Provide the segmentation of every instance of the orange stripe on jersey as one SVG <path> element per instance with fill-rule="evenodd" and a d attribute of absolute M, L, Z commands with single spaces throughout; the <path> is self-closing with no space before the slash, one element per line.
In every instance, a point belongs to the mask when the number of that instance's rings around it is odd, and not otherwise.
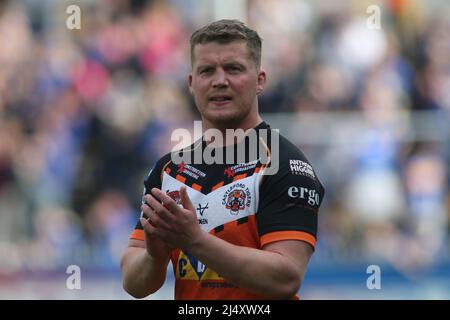
<path fill-rule="evenodd" d="M 266 167 L 268 165 L 263 165 L 265 164 L 261 165 L 261 166 L 256 168 L 254 172 L 257 173 L 258 173 Z"/>
<path fill-rule="evenodd" d="M 257 234 L 257 228 L 256 217 L 254 214 L 239 219 L 231 221 L 223 225 L 217 227 L 211 230 L 210 233 L 226 241 L 236 245 L 249 247 L 254 248 L 261 248 L 260 239 Z"/>
<path fill-rule="evenodd" d="M 172 169 L 168 168 L 169 163 L 170 165 L 171 160 L 169 160 L 163 167 L 161 171 L 161 181 L 163 178 L 163 172 L 167 172 L 165 173 L 170 174 L 171 170 Z"/>
<path fill-rule="evenodd" d="M 316 242 L 316 238 L 312 235 L 308 233 L 300 231 L 277 231 L 275 232 L 271 232 L 262 236 L 261 239 L 261 246 L 274 242 L 284 240 L 299 240 L 307 242 L 315 248 Z"/>
<path fill-rule="evenodd" d="M 224 181 L 221 182 L 215 185 L 212 189 L 212 191 L 213 191 L 219 188 L 224 185 Z"/>
<path fill-rule="evenodd" d="M 144 241 L 145 239 L 144 234 L 144 230 L 140 229 L 134 229 L 129 238 L 132 239 L 142 240 Z"/>
<path fill-rule="evenodd" d="M 192 188 L 200 192 L 201 192 L 202 186 L 199 185 L 195 183 L 193 183 L 192 186 Z"/>
<path fill-rule="evenodd" d="M 176 179 L 181 182 L 184 183 L 186 182 L 186 178 L 180 175 L 176 175 Z"/>
<path fill-rule="evenodd" d="M 162 171 L 164 171 L 167 167 L 171 161 L 172 160 L 170 160 L 166 162 L 163 167 Z"/>
<path fill-rule="evenodd" d="M 233 181 L 236 181 L 244 178 L 248 175 L 246 173 L 242 173 L 244 174 L 236 175 L 233 179 Z"/>

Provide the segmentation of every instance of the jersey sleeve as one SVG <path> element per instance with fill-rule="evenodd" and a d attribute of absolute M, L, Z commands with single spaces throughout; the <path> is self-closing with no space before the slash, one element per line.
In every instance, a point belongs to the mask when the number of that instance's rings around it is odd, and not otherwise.
<path fill-rule="evenodd" d="M 318 215 L 319 208 L 322 202 L 324 194 L 324 189 L 317 177 L 312 167 L 304 157 L 297 156 L 284 159 L 280 159 L 280 166 L 278 172 L 274 175 L 264 176 L 260 189 L 260 198 L 258 210 L 256 217 L 257 221 L 258 231 L 262 247 L 267 244 L 282 240 L 300 240 L 308 243 L 315 249 L 317 235 Z"/>
<path fill-rule="evenodd" d="M 156 163 L 156 164 L 150 171 L 147 177 L 144 182 L 144 188 L 143 195 L 150 193 L 151 189 L 156 187 L 160 189 L 162 184 L 162 174 L 165 166 L 161 160 Z M 139 240 L 145 240 L 144 235 L 143 227 L 139 219 L 136 225 L 129 238 Z M 145 217 L 142 211 L 140 217 Z"/>

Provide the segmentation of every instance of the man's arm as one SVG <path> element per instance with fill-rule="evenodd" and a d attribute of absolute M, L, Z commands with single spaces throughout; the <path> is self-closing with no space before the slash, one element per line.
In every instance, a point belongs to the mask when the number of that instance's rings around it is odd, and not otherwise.
<path fill-rule="evenodd" d="M 153 255 L 149 253 L 149 249 L 145 241 L 130 239 L 129 244 L 122 257 L 121 262 L 121 266 L 123 281 L 123 286 L 124 290 L 134 297 L 137 298 L 143 298 L 155 292 L 161 288 L 165 281 L 168 263 L 170 256 L 170 251 L 162 247 L 162 244 L 156 239 L 154 239 L 153 247 L 161 247 L 152 252 L 159 252 L 159 254 L 154 253 Z M 145 235 L 147 240 L 149 236 Z"/>
<path fill-rule="evenodd" d="M 275 242 L 266 245 L 262 250 L 234 245 L 210 234 L 203 232 L 196 243 L 191 245 L 187 250 L 203 263 L 233 284 L 257 294 L 273 299 L 290 299 L 299 291 L 308 263 L 313 251 L 311 246 L 305 242 L 294 240 L 287 240 Z"/>
<path fill-rule="evenodd" d="M 313 250 L 310 245 L 304 242 L 295 240 L 285 240 L 267 244 L 262 250 L 234 245 L 204 231 L 199 227 L 195 211 L 188 197 L 185 187 L 182 187 L 180 191 L 181 200 L 184 208 L 180 208 L 171 198 L 156 188 L 152 189 L 151 195 L 145 195 L 146 203 L 141 209 L 149 216 L 149 221 L 143 220 L 142 224 L 147 233 L 162 240 L 172 247 L 178 247 L 188 252 L 228 281 L 240 287 L 268 298 L 279 299 L 290 299 L 295 295 L 299 288 Z"/>

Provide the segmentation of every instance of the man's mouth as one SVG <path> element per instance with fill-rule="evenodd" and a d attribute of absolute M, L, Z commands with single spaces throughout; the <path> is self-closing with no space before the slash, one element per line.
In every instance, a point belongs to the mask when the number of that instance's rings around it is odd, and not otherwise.
<path fill-rule="evenodd" d="M 221 102 L 230 101 L 231 99 L 231 97 L 229 96 L 214 96 L 210 98 L 209 97 L 209 101 L 217 102 Z"/>
<path fill-rule="evenodd" d="M 231 96 L 228 96 L 223 95 L 219 96 L 214 96 L 209 98 L 209 101 L 216 105 L 223 105 L 227 103 L 232 100 Z"/>

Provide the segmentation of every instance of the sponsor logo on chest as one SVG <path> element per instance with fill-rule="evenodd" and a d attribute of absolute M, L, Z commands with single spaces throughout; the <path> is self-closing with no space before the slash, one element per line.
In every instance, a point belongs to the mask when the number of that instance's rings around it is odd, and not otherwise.
<path fill-rule="evenodd" d="M 206 209 L 209 209 L 208 203 L 204 206 L 203 207 L 201 203 L 199 203 L 196 209 L 196 210 L 199 214 L 198 220 L 199 224 L 208 224 L 208 220 L 205 216 L 205 213 Z"/>
<path fill-rule="evenodd" d="M 259 161 L 255 160 L 247 163 L 240 163 L 240 164 L 229 167 L 228 167 L 224 170 L 224 174 L 229 178 L 234 177 L 235 175 L 240 173 L 243 172 L 254 169 L 257 166 L 258 162 Z"/>
<path fill-rule="evenodd" d="M 185 163 L 186 162 L 181 162 L 178 166 L 177 173 L 181 173 L 189 176 L 196 180 L 200 178 L 199 177 L 203 178 L 207 175 L 204 172 L 190 165 Z"/>

